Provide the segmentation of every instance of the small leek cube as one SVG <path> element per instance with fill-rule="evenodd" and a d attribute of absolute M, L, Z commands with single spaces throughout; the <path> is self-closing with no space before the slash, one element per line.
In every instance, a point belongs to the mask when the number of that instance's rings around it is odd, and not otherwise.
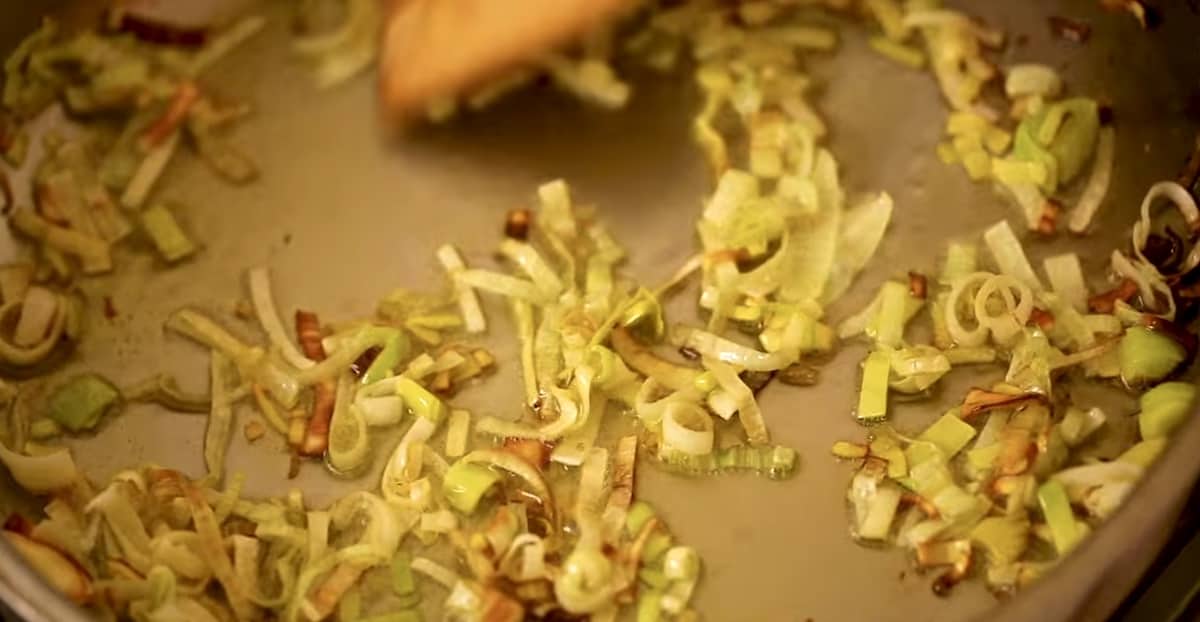
<path fill-rule="evenodd" d="M 470 514 L 474 512 L 483 496 L 500 480 L 499 475 L 486 467 L 460 460 L 451 466 L 446 473 L 443 483 L 443 493 L 450 505 L 455 509 L 464 514 Z"/>
<path fill-rule="evenodd" d="M 120 394 L 111 383 L 95 374 L 86 374 L 71 379 L 50 396 L 47 406 L 46 416 L 63 427 L 73 432 L 93 429 L 105 413 L 118 401 Z"/>
<path fill-rule="evenodd" d="M 170 211 L 163 204 L 155 204 L 141 214 L 142 227 L 164 260 L 171 264 L 188 257 L 195 252 L 196 246 L 182 229 Z"/>
<path fill-rule="evenodd" d="M 863 365 L 863 376 L 856 417 L 861 421 L 878 421 L 884 419 L 887 415 L 888 382 L 891 368 L 890 356 L 884 352 L 872 352 L 867 358 Z"/>

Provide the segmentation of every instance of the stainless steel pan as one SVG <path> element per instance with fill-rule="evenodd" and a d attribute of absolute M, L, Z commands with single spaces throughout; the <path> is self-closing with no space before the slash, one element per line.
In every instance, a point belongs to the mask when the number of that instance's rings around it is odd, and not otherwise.
<path fill-rule="evenodd" d="M 225 186 L 189 155 L 172 164 L 162 184 L 164 197 L 183 203 L 182 220 L 207 246 L 193 262 L 181 268 L 161 271 L 147 254 L 124 251 L 117 275 L 84 284 L 91 298 L 110 297 L 119 314 L 112 322 L 92 313 L 88 337 L 67 371 L 95 368 L 124 383 L 154 370 L 170 370 L 201 384 L 207 362 L 192 346 L 161 334 L 166 314 L 183 305 L 228 309 L 242 294 L 241 274 L 249 265 L 270 265 L 280 308 L 311 307 L 332 318 L 366 311 L 392 287 L 436 286 L 435 245 L 454 240 L 477 262 L 488 264 L 504 211 L 527 201 L 537 183 L 560 175 L 571 182 L 577 196 L 594 205 L 632 252 L 627 271 L 645 282 L 664 278 L 693 246 L 692 222 L 709 185 L 703 161 L 688 139 L 688 118 L 697 101 L 686 80 L 641 80 L 628 111 L 603 113 L 537 88 L 445 128 L 424 129 L 393 143 L 379 133 L 371 78 L 331 92 L 314 93 L 306 72 L 287 52 L 286 2 L 261 6 L 272 18 L 267 31 L 217 68 L 211 82 L 227 94 L 252 100 L 259 112 L 236 136 L 265 172 L 258 183 L 244 188 Z M 656 502 L 681 540 L 697 545 L 707 566 L 697 605 L 709 621 L 744 620 L 1103 619 L 1125 595 L 1161 546 L 1200 468 L 1200 421 L 1192 421 L 1123 509 L 1044 580 L 1009 602 L 998 602 L 975 581 L 962 585 L 947 599 L 932 595 L 928 580 L 907 572 L 902 553 L 860 548 L 848 536 L 843 499 L 849 469 L 827 457 L 831 442 L 863 434 L 850 415 L 862 350 L 843 348 L 815 388 L 772 387 L 762 403 L 777 440 L 801 450 L 800 474 L 784 484 L 745 478 L 682 480 L 645 467 L 639 473 L 638 494 Z M 1096 236 L 1031 243 L 1032 254 L 1078 249 L 1094 275 L 1103 271 L 1108 250 L 1125 238 L 1142 195 L 1151 182 L 1174 177 L 1193 145 L 1200 82 L 1200 19 L 1181 2 L 1164 3 L 1164 25 L 1146 34 L 1126 15 L 1101 12 L 1093 0 L 952 1 L 1011 33 L 1001 63 L 1040 59 L 1061 68 L 1072 90 L 1109 101 L 1116 112 L 1119 145 L 1115 181 Z M 860 32 L 847 28 L 840 53 L 812 65 L 825 86 L 817 105 L 832 123 L 832 145 L 850 191 L 888 190 L 897 200 L 895 222 L 871 268 L 832 312 L 835 317 L 861 305 L 884 277 L 912 268 L 930 268 L 948 238 L 973 235 L 1010 209 L 990 191 L 932 157 L 946 110 L 930 76 L 900 69 L 868 51 Z M 97 478 L 149 460 L 200 474 L 203 419 L 138 406 L 109 422 L 93 437 L 74 443 L 78 458 Z M 41 584 L 6 547 L 0 549 L 0 597 L 24 619 L 66 621 L 84 617 Z M 478 412 L 499 411 L 518 401 L 515 355 L 500 309 L 492 308 L 501 374 L 459 400 Z M 284 493 L 287 458 L 274 439 L 247 448 L 238 435 L 229 468 L 247 472 L 249 495 Z M 374 487 L 374 473 L 354 481 L 335 480 L 316 464 L 305 466 L 297 482 L 320 505 L 353 487 Z M 0 42 L 9 49 L 46 8 L 33 3 L 9 3 L 0 22 Z M 1045 19 L 1054 14 L 1086 20 L 1094 27 L 1090 42 L 1081 46 L 1053 38 Z M 897 424 L 914 430 L 929 421 L 935 407 L 916 404 L 899 408 Z M 5 510 L 32 506 L 4 480 Z"/>

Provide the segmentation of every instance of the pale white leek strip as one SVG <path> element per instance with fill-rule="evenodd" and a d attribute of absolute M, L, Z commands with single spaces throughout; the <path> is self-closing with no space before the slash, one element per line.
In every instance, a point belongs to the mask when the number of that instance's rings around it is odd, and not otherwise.
<path fill-rule="evenodd" d="M 609 470 L 609 451 L 602 447 L 593 447 L 586 453 L 581 467 L 573 515 L 580 530 L 580 546 L 590 547 L 600 545 L 598 529 L 600 526 L 598 522 L 600 507 L 608 492 Z"/>
<path fill-rule="evenodd" d="M 837 334 L 840 339 L 848 339 L 863 333 L 867 327 L 874 319 L 878 313 L 882 299 L 882 289 L 880 289 L 868 304 L 857 313 L 847 318 L 840 323 L 837 328 Z"/>
<path fill-rule="evenodd" d="M 630 86 L 621 80 L 607 63 L 601 60 L 586 58 L 576 61 L 559 53 L 552 53 L 542 59 L 542 64 L 557 86 L 585 100 L 606 108 L 616 109 L 623 107 L 628 100 L 631 92 Z"/>
<path fill-rule="evenodd" d="M 442 585 L 448 589 L 452 589 L 455 584 L 459 582 L 459 577 L 455 572 L 427 558 L 421 557 L 417 557 L 412 560 L 411 565 L 411 569 L 427 576 Z"/>
<path fill-rule="evenodd" d="M 739 344 L 703 330 L 693 329 L 686 329 L 687 333 L 681 345 L 692 349 L 704 357 L 725 362 L 747 370 L 756 371 L 772 371 L 786 367 L 795 361 L 799 355 L 796 349 L 783 348 L 770 354 Z"/>
<path fill-rule="evenodd" d="M 155 183 L 161 175 L 172 158 L 180 140 L 180 130 L 176 129 L 161 143 L 153 148 L 146 154 L 135 173 L 129 182 L 120 198 L 120 202 L 123 207 L 133 210 L 141 208 Z"/>
<path fill-rule="evenodd" d="M 422 531 L 439 534 L 449 533 L 458 527 L 458 522 L 456 516 L 448 510 L 438 510 L 436 511 L 426 512 L 421 514 L 418 529 Z"/>
<path fill-rule="evenodd" d="M 229 377 L 232 372 L 230 360 L 220 350 L 212 349 L 210 357 L 210 377 L 211 411 L 206 426 L 203 451 L 205 464 L 208 474 L 215 481 L 220 481 L 223 474 L 225 455 L 230 441 L 233 422 L 232 401 L 230 397 Z"/>
<path fill-rule="evenodd" d="M 529 278 L 547 299 L 556 299 L 563 289 L 563 284 L 561 280 L 536 249 L 529 245 L 507 237 L 501 243 L 499 249 L 501 254 L 516 264 Z"/>
<path fill-rule="evenodd" d="M 469 436 L 470 418 L 470 411 L 455 408 L 449 414 L 445 447 L 445 454 L 447 458 L 456 458 L 465 454 Z"/>
<path fill-rule="evenodd" d="M 97 274 L 112 271 L 112 261 L 109 244 L 98 238 L 86 235 L 77 231 L 50 223 L 29 209 L 16 209 L 9 214 L 9 225 L 25 235 L 42 242 L 55 249 L 79 258 L 84 274 Z"/>
<path fill-rule="evenodd" d="M 309 563 L 314 562 L 324 557 L 328 550 L 328 539 L 331 516 L 329 511 L 308 511 L 306 517 L 306 530 L 308 534 L 308 557 Z"/>
<path fill-rule="evenodd" d="M 381 492 L 384 499 L 392 503 L 403 502 L 407 500 L 407 488 L 411 481 L 406 473 L 410 457 L 409 447 L 414 443 L 423 443 L 429 439 L 437 428 L 437 424 L 425 417 L 417 416 L 391 454 L 381 477 Z"/>
<path fill-rule="evenodd" d="M 1145 303 L 1154 308 L 1154 313 L 1172 321 L 1176 311 L 1176 303 L 1170 288 L 1155 268 L 1147 262 L 1132 261 L 1119 251 L 1114 249 L 1111 255 L 1111 265 L 1113 272 L 1119 276 L 1130 278 L 1138 285 L 1139 294 Z M 1157 307 L 1160 300 L 1166 301 L 1166 309 L 1159 313 Z"/>
<path fill-rule="evenodd" d="M 468 284 L 455 277 L 467 268 L 465 263 L 457 249 L 451 245 L 447 244 L 438 248 L 436 254 L 437 258 L 452 280 L 460 310 L 468 333 L 480 333 L 486 330 L 486 320 L 481 309 L 478 297 L 474 289 Z"/>
<path fill-rule="evenodd" d="M 26 291 L 20 306 L 20 313 L 13 331 L 12 344 L 19 348 L 29 349 L 43 341 L 53 325 L 58 314 L 67 312 L 62 307 L 64 302 L 59 296 L 49 289 L 39 286 L 32 286 Z"/>
<path fill-rule="evenodd" d="M 512 298 L 510 301 L 521 349 L 520 355 L 522 371 L 522 379 L 525 391 L 525 404 L 530 407 L 539 399 L 539 388 L 536 370 L 534 320 L 532 307 L 528 301 Z"/>
<path fill-rule="evenodd" d="M 1014 278 L 1026 285 L 1036 292 L 1042 290 L 1043 286 L 1033 270 L 1018 239 L 1007 221 L 1000 221 L 984 232 L 984 239 L 997 265 L 1001 272 Z"/>
<path fill-rule="evenodd" d="M 545 441 L 556 441 L 582 424 L 588 417 L 588 404 L 577 404 L 570 394 L 560 388 L 551 386 L 550 390 L 556 401 L 559 413 L 557 418 L 536 428 L 522 423 L 505 420 L 490 416 L 483 417 L 476 425 L 477 432 L 502 437 L 524 438 Z"/>
<path fill-rule="evenodd" d="M 901 43 L 908 38 L 910 31 L 903 23 L 904 10 L 896 0 L 865 0 L 864 4 L 868 11 L 873 15 L 888 38 L 894 41 Z"/>
<path fill-rule="evenodd" d="M 838 261 L 833 266 L 823 298 L 826 302 L 838 299 L 849 287 L 855 278 L 877 251 L 892 216 L 894 203 L 892 198 L 887 192 L 882 192 L 848 209 L 845 213 L 840 233 Z"/>
<path fill-rule="evenodd" d="M 404 412 L 404 403 L 402 397 L 395 395 L 368 396 L 365 390 L 371 387 L 365 387 L 356 394 L 354 404 L 366 425 L 374 427 L 395 425 L 402 420 Z M 391 381 L 394 387 L 394 381 L 391 377 L 379 382 L 384 383 Z"/>
<path fill-rule="evenodd" d="M 590 414 L 587 420 L 578 428 L 567 434 L 554 448 L 551 453 L 551 461 L 568 466 L 580 466 L 588 450 L 595 445 L 608 403 L 608 398 L 596 390 L 591 396 Z"/>
<path fill-rule="evenodd" d="M 1075 207 L 1071 212 L 1068 225 L 1071 232 L 1079 234 L 1084 233 L 1089 228 L 1108 193 L 1114 167 L 1116 142 L 1115 129 L 1111 126 L 1105 126 L 1100 129 L 1096 151 L 1093 162 L 1093 167 L 1087 183 Z"/>
<path fill-rule="evenodd" d="M 542 305 L 549 302 L 534 283 L 527 280 L 492 271 L 477 269 L 467 269 L 455 274 L 455 280 L 478 289 L 522 300 L 538 305 Z"/>
<path fill-rule="evenodd" d="M 844 195 L 838 177 L 837 162 L 827 149 L 818 149 L 814 165 L 813 180 L 818 190 L 819 204 L 818 212 L 793 228 L 788 259 L 783 268 L 786 276 L 779 293 L 781 299 L 790 302 L 821 299 L 835 264 L 843 214 Z"/>
<path fill-rule="evenodd" d="M 1147 266 L 1154 266 L 1144 255 L 1142 250 L 1147 242 L 1152 225 L 1151 209 L 1158 198 L 1165 197 L 1173 203 L 1189 226 L 1195 228 L 1200 221 L 1200 211 L 1189 191 L 1174 181 L 1165 181 L 1154 184 L 1145 195 L 1140 210 L 1140 219 L 1132 228 L 1132 244 L 1136 257 Z M 1180 268 L 1180 272 L 1186 272 L 1200 263 L 1200 248 L 1194 247 Z"/>
<path fill-rule="evenodd" d="M 625 525 L 629 510 L 633 500 L 638 446 L 639 442 L 636 435 L 623 436 L 618 442 L 614 450 L 611 475 L 610 492 L 602 517 L 607 541 L 617 541 Z"/>
<path fill-rule="evenodd" d="M 522 533 L 514 538 L 503 558 L 497 566 L 500 570 L 514 580 L 520 582 L 545 578 L 545 547 L 542 539 L 530 533 Z M 518 553 L 521 558 L 519 566 L 514 570 L 514 567 Z"/>
<path fill-rule="evenodd" d="M 704 258 L 704 254 L 699 254 L 689 257 L 681 267 L 675 271 L 671 278 L 654 290 L 654 294 L 656 298 L 660 297 L 667 292 L 673 289 L 699 270 L 703 266 Z"/>
<path fill-rule="evenodd" d="M 1087 311 L 1087 304 L 1088 292 L 1078 255 L 1074 253 L 1065 253 L 1046 258 L 1043 262 L 1044 269 L 1053 291 L 1078 312 L 1082 313 Z"/>
<path fill-rule="evenodd" d="M 230 53 L 244 42 L 262 30 L 267 21 L 263 16 L 253 15 L 245 17 L 210 41 L 192 58 L 187 70 L 189 75 L 195 76 L 200 74 L 214 63 Z"/>
<path fill-rule="evenodd" d="M 760 409 L 751 390 L 742 381 L 739 377 L 736 368 L 723 362 L 712 359 L 703 359 L 704 367 L 711 372 L 721 388 L 732 396 L 738 402 L 738 417 L 747 435 L 749 442 L 754 445 L 766 445 L 770 440 L 768 431 Z"/>
<path fill-rule="evenodd" d="M 272 344 L 289 364 L 300 369 L 312 367 L 315 363 L 301 353 L 297 346 L 288 336 L 279 318 L 278 311 L 272 297 L 269 271 L 264 267 L 255 267 L 248 271 L 248 280 L 251 299 L 257 318 Z"/>

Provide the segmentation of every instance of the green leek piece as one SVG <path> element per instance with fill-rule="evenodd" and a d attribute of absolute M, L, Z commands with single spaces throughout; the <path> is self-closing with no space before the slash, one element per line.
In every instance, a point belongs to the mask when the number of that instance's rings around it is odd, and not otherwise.
<path fill-rule="evenodd" d="M 798 461 L 798 455 L 794 448 L 783 446 L 754 446 L 738 445 L 721 450 L 715 454 L 717 467 L 723 471 L 750 471 L 774 480 L 787 479 L 793 475 Z"/>
<path fill-rule="evenodd" d="M 939 279 L 940 283 L 948 285 L 959 278 L 972 274 L 978 270 L 978 250 L 974 244 L 955 242 L 948 244 L 946 256 Z"/>
<path fill-rule="evenodd" d="M 1139 428 L 1143 439 L 1147 440 L 1167 437 L 1185 421 L 1191 412 L 1197 390 L 1194 385 L 1182 382 L 1167 382 L 1154 387 L 1140 397 L 1141 412 L 1139 419 Z"/>
<path fill-rule="evenodd" d="M 401 376 L 396 379 L 395 391 L 403 400 L 406 408 L 410 409 L 417 416 L 427 420 L 436 425 L 445 417 L 446 409 L 443 402 L 422 386 L 409 378 Z"/>
<path fill-rule="evenodd" d="M 884 481 L 878 485 L 873 494 L 866 498 L 864 510 L 856 519 L 856 534 L 859 539 L 871 541 L 881 541 L 886 540 L 889 534 L 902 498 L 903 492 L 899 486 L 890 482 Z"/>
<path fill-rule="evenodd" d="M 1164 378 L 1177 368 L 1186 358 L 1185 349 L 1168 336 L 1142 326 L 1136 326 L 1128 329 L 1119 344 L 1118 354 L 1122 380 L 1129 386 L 1139 386 L 1156 382 Z"/>
<path fill-rule="evenodd" d="M 49 419 L 39 419 L 31 422 L 29 432 L 32 439 L 42 441 L 60 436 L 62 432 L 61 426 L 53 420 Z"/>
<path fill-rule="evenodd" d="M 346 592 L 338 602 L 337 619 L 340 622 L 348 622 L 361 620 L 362 614 L 362 599 L 360 590 L 356 588 L 352 588 Z"/>
<path fill-rule="evenodd" d="M 997 442 L 986 446 L 972 449 L 967 452 L 966 457 L 968 466 L 977 474 L 982 475 L 990 471 L 1003 448 L 1002 444 Z"/>
<path fill-rule="evenodd" d="M 920 448 L 929 448 L 936 447 L 944 457 L 948 460 L 958 453 L 975 435 L 976 431 L 973 426 L 962 420 L 958 415 L 957 410 L 950 410 L 925 430 L 917 439 L 924 442 L 914 443 L 909 448 L 908 458 L 911 463 L 918 463 L 924 461 L 925 457 L 920 455 Z"/>
<path fill-rule="evenodd" d="M 368 385 L 391 376 L 400 363 L 401 359 L 407 355 L 409 347 L 408 341 L 403 332 L 397 330 L 388 337 L 384 345 L 361 378 L 361 384 Z"/>
<path fill-rule="evenodd" d="M 119 399 L 121 393 L 109 382 L 96 374 L 85 374 L 72 379 L 57 389 L 48 400 L 46 416 L 63 427 L 73 432 L 93 429 L 102 417 Z"/>
<path fill-rule="evenodd" d="M 946 460 L 930 460 L 911 465 L 909 477 L 901 481 L 901 484 L 929 500 L 947 488 L 956 486 Z"/>
<path fill-rule="evenodd" d="M 958 524 L 970 525 L 975 523 L 986 514 L 990 506 L 988 502 L 956 485 L 949 485 L 930 497 L 930 501 L 943 519 Z"/>
<path fill-rule="evenodd" d="M 1037 130 L 1040 126 L 1042 118 L 1035 115 L 1028 118 L 1019 125 L 1014 136 L 1014 143 L 1011 158 L 1044 164 L 1047 173 L 1045 182 L 1039 185 L 1042 190 L 1047 193 L 1052 193 L 1058 188 L 1060 176 L 1058 161 L 1051 151 L 1041 145 L 1036 138 Z"/>
<path fill-rule="evenodd" d="M 1165 449 L 1168 441 L 1166 438 L 1156 438 L 1154 439 L 1144 440 L 1131 447 L 1117 458 L 1118 461 L 1137 465 L 1148 469 L 1157 459 Z"/>
<path fill-rule="evenodd" d="M 416 591 L 416 584 L 411 567 L 411 557 L 407 552 L 400 551 L 394 557 L 392 563 L 392 590 L 398 596 L 406 596 L 412 594 Z"/>
<path fill-rule="evenodd" d="M 155 204 L 144 211 L 141 215 L 142 226 L 163 259 L 169 263 L 173 263 L 192 255 L 196 250 L 196 246 L 182 229 L 170 211 L 163 204 Z"/>
<path fill-rule="evenodd" d="M 1065 184 L 1073 180 L 1084 168 L 1093 155 L 1099 131 L 1099 109 L 1096 101 L 1085 98 L 1073 98 L 1048 105 L 1044 110 L 1030 117 L 1028 121 L 1041 134 L 1042 126 L 1048 121 L 1058 125 L 1056 133 L 1051 126 L 1046 133 L 1054 137 L 1049 142 L 1047 149 L 1054 157 L 1058 165 L 1058 175 L 1060 183 Z M 1060 123 L 1055 117 L 1062 118 Z M 1047 137 L 1035 135 L 1035 138 Z"/>
<path fill-rule="evenodd" d="M 884 352 L 873 352 L 868 355 L 863 365 L 863 374 L 858 407 L 855 415 L 859 421 L 879 421 L 887 417 L 888 384 L 891 368 L 890 356 Z"/>
<path fill-rule="evenodd" d="M 642 562 L 644 565 L 656 562 L 674 545 L 673 537 L 668 533 L 659 531 L 653 534 L 649 537 L 643 550 L 642 557 Z"/>
<path fill-rule="evenodd" d="M 663 619 L 662 600 L 663 592 L 657 589 L 651 590 L 640 591 L 638 598 L 637 607 L 636 622 L 659 622 Z"/>
<path fill-rule="evenodd" d="M 643 568 L 638 574 L 639 580 L 644 584 L 655 590 L 666 588 L 669 582 L 665 574 L 662 570 L 653 568 Z"/>
<path fill-rule="evenodd" d="M 633 537 L 640 533 L 648 521 L 656 516 L 656 512 L 651 505 L 643 501 L 637 501 L 632 504 L 627 513 L 625 526 L 627 534 Z"/>
<path fill-rule="evenodd" d="M 1084 534 L 1080 530 L 1073 511 L 1065 488 L 1062 483 L 1056 480 L 1050 480 L 1041 485 L 1038 489 L 1037 494 L 1038 501 L 1052 536 L 1053 542 L 1060 556 L 1066 555 L 1082 538 Z"/>
<path fill-rule="evenodd" d="M 500 480 L 500 476 L 492 470 L 478 464 L 466 462 L 460 460 L 451 466 L 446 473 L 443 483 L 443 493 L 450 505 L 463 514 L 470 514 L 474 512 L 483 496 Z"/>

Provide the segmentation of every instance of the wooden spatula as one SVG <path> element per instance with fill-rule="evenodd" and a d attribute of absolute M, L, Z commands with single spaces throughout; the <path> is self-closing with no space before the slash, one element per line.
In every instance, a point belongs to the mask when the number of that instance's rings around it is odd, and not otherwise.
<path fill-rule="evenodd" d="M 387 111 L 395 117 L 406 117 L 420 111 L 426 103 L 437 97 L 461 93 L 506 70 L 534 60 L 550 49 L 566 42 L 629 7 L 636 0 L 395 0 L 383 35 L 380 84 L 382 100 Z"/>

